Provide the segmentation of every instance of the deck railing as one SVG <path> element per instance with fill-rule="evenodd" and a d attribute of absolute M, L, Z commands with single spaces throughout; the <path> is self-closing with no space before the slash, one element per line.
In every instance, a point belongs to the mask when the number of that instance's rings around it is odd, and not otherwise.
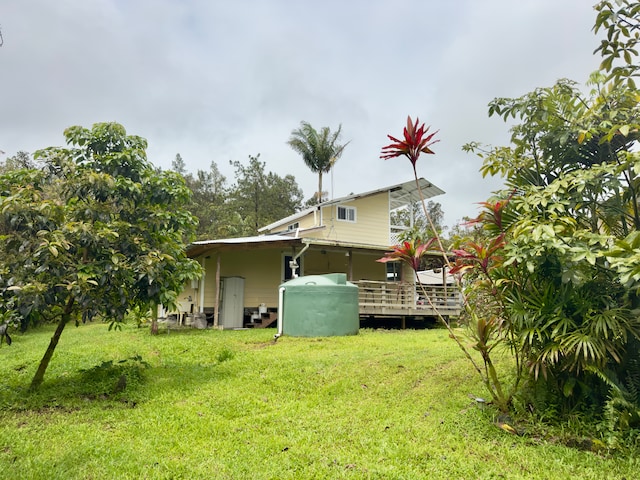
<path fill-rule="evenodd" d="M 415 315 L 432 316 L 437 314 L 424 296 L 421 288 L 411 283 L 401 282 L 388 282 L 363 280 L 353 282 L 359 287 L 359 306 L 361 315 Z M 443 315 L 459 315 L 461 307 L 461 297 L 457 287 L 450 285 L 424 285 L 424 290 L 436 309 Z"/>

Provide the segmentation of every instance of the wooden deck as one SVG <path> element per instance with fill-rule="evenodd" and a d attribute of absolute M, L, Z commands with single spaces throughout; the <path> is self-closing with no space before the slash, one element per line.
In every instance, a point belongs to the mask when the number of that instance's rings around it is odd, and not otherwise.
<path fill-rule="evenodd" d="M 420 287 L 413 284 L 400 282 L 387 282 L 363 280 L 351 282 L 359 286 L 359 311 L 361 316 L 371 316 L 375 317 L 388 316 L 436 317 L 438 313 L 429 305 Z M 424 285 L 424 289 L 435 307 L 442 316 L 459 316 L 461 309 L 461 299 L 458 289 L 452 286 L 434 285 Z"/>

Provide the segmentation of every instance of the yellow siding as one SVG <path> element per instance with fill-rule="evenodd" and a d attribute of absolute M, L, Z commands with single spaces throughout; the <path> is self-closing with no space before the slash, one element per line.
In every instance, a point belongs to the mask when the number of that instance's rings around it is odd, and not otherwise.
<path fill-rule="evenodd" d="M 269 308 L 278 308 L 278 287 L 283 281 L 283 254 L 291 255 L 291 250 L 272 249 L 257 249 L 245 251 L 231 251 L 222 253 L 220 277 L 244 277 L 244 308 L 254 308 L 263 303 Z M 317 249 L 310 249 L 304 255 L 302 263 L 302 274 L 307 275 L 334 273 L 349 273 L 349 260 L 344 251 Z M 383 255 L 376 253 L 352 252 L 352 264 L 353 280 L 385 280 L 386 274 L 385 265 L 375 261 Z M 216 290 L 216 276 L 217 252 L 211 252 L 205 260 L 204 297 L 204 308 L 213 308 L 215 304 Z M 190 281 L 179 296 L 179 301 L 186 301 L 190 295 L 194 311 L 200 311 L 200 293 L 198 289 L 192 289 Z M 202 256 L 195 260 L 202 261 Z"/>
<path fill-rule="evenodd" d="M 331 273 L 344 273 L 349 274 L 348 256 L 344 252 L 320 250 L 309 250 L 304 257 L 304 275 L 311 275 Z M 385 265 L 375 261 L 383 255 L 355 252 L 352 255 L 352 280 L 359 280 L 363 279 L 384 281 L 386 276 L 386 270 Z"/>
<path fill-rule="evenodd" d="M 288 227 L 294 223 L 298 223 L 300 229 L 313 228 L 311 227 L 319 226 L 319 220 L 318 215 L 314 215 L 314 212 L 310 212 L 301 218 L 281 226 L 269 231 L 268 233 L 285 233 L 289 231 Z"/>
<path fill-rule="evenodd" d="M 348 267 L 348 257 L 342 252 L 324 251 L 314 250 L 312 251 L 307 251 L 304 256 L 304 275 L 314 275 L 330 273 L 347 273 Z"/>
<path fill-rule="evenodd" d="M 322 207 L 322 213 L 317 212 L 311 212 L 297 220 L 300 230 L 310 229 L 314 227 L 324 227 L 324 229 L 299 232 L 301 237 L 317 238 L 350 243 L 359 243 L 385 246 L 389 246 L 389 192 L 381 192 L 380 193 L 338 204 Z M 356 222 L 338 220 L 337 216 L 338 206 L 354 207 L 356 211 Z M 270 231 L 269 233 L 286 233 L 288 226 L 295 222 L 291 223 Z"/>
<path fill-rule="evenodd" d="M 319 222 L 318 213 L 312 212 L 298 220 L 299 226 L 302 229 L 311 228 L 315 226 L 319 226 Z"/>
<path fill-rule="evenodd" d="M 381 193 L 357 199 L 337 205 L 333 205 L 323 208 L 323 223 L 326 227 L 316 236 L 329 240 L 387 246 L 389 242 L 389 207 L 388 192 Z M 356 211 L 356 223 L 338 220 L 337 213 L 338 206 L 354 207 Z"/>
<path fill-rule="evenodd" d="M 354 254 L 353 261 L 353 279 L 354 281 L 367 279 L 366 280 L 386 281 L 386 268 L 385 264 L 375 261 L 383 256 L 382 252 L 379 254 Z"/>
<path fill-rule="evenodd" d="M 244 277 L 244 306 L 254 308 L 264 302 L 268 307 L 276 308 L 278 301 L 278 287 L 281 283 L 282 267 L 282 252 L 278 249 L 256 249 L 252 251 L 234 251 L 221 254 L 221 264 L 220 277 Z M 205 292 L 204 307 L 212 308 L 215 304 L 216 290 L 216 271 L 217 255 L 214 251 L 205 261 L 206 276 L 205 281 Z"/>

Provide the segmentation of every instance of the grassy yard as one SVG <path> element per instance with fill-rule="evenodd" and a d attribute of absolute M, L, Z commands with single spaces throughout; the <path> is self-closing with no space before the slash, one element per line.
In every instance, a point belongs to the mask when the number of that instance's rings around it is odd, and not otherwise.
<path fill-rule="evenodd" d="M 126 325 L 122 331 L 108 332 L 106 325 L 96 324 L 65 330 L 40 392 L 28 396 L 25 391 L 52 333 L 50 328 L 14 335 L 14 345 L 0 349 L 0 479 L 198 479 L 312 479 L 529 478 L 636 479 L 640 461 L 634 458 L 608 456 L 566 447 L 560 441 L 508 434 L 494 425 L 491 410 L 477 407 L 468 395 L 484 395 L 483 388 L 445 331 L 362 331 L 358 336 L 323 338 L 282 338 L 273 344 L 273 330 L 221 331 L 182 331 L 150 337 L 148 330 Z"/>

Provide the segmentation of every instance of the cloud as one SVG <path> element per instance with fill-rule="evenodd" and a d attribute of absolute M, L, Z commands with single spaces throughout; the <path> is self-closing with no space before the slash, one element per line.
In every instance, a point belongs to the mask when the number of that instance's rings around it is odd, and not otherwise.
<path fill-rule="evenodd" d="M 0 50 L 0 148 L 9 154 L 63 143 L 63 128 L 77 124 L 88 126 L 97 121 L 117 121 L 149 141 L 149 159 L 166 169 L 179 151 L 190 170 L 207 169 L 214 160 L 229 179 L 234 175 L 227 160 L 245 160 L 258 152 L 271 171 L 295 176 L 308 198 L 314 191 L 317 179 L 285 142 L 302 119 L 317 127 L 343 125 L 344 140 L 351 141 L 333 174 L 333 194 L 339 196 L 410 180 L 409 162 L 378 159 L 387 134 L 400 134 L 407 115 L 417 116 L 440 131 L 435 155 L 420 161 L 419 172 L 449 193 L 434 200 L 442 203 L 447 224 L 477 212 L 474 203 L 485 199 L 500 181 L 481 179 L 478 158 L 460 151 L 463 144 L 472 140 L 501 145 L 508 141 L 508 127 L 496 118 L 487 119 L 487 103 L 496 96 L 517 96 L 566 76 L 583 82 L 599 62 L 591 53 L 598 44 L 591 30 L 596 14 L 585 0 L 500 0 L 443 2 L 367 0 L 313 2 L 278 0 L 209 1 L 125 0 L 24 0 L 1 7 L 0 18 L 5 44 Z"/>

